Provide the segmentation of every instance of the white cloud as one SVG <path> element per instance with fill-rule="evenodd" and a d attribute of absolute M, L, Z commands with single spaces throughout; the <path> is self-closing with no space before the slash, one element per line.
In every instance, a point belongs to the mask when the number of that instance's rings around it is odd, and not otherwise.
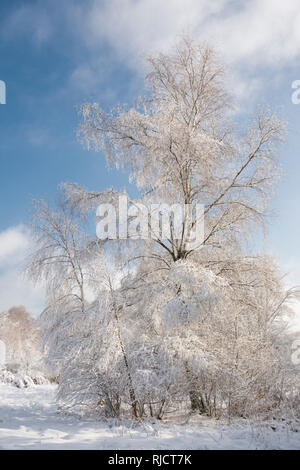
<path fill-rule="evenodd" d="M 63 91 L 67 93 L 84 93 L 89 95 L 97 92 L 108 77 L 112 77 L 112 69 L 123 63 L 134 71 L 135 77 L 130 80 L 129 87 L 136 89 L 145 73 L 143 65 L 145 55 L 151 52 L 168 50 L 182 32 L 189 32 L 196 40 L 208 40 L 219 48 L 223 60 L 231 65 L 230 76 L 230 86 L 233 93 L 237 98 L 251 104 L 257 92 L 263 89 L 264 84 L 256 68 L 267 63 L 271 66 L 282 66 L 285 62 L 298 57 L 297 42 L 299 38 L 297 22 L 299 16 L 296 1 L 286 0 L 283 8 L 278 0 L 254 0 L 250 2 L 239 2 L 235 0 L 181 0 L 113 0 L 88 0 L 84 3 L 73 0 L 61 4 L 59 10 L 53 9 L 52 0 L 37 1 L 35 6 L 27 5 L 13 9 L 11 14 L 2 22 L 0 36 L 11 38 L 20 35 L 26 35 L 39 47 L 50 41 L 64 41 L 74 65 Z M 114 90 L 105 88 L 105 95 L 114 95 Z"/>
<path fill-rule="evenodd" d="M 179 34 L 187 30 L 192 34 L 197 26 L 207 22 L 212 15 L 220 13 L 227 0 L 218 0 L 214 2 L 207 0 L 185 0 L 185 2 L 173 0 L 166 0 L 162 2 L 158 0 L 144 0 L 140 1 L 130 0 L 101 1 L 95 0 L 82 7 L 80 16 L 77 16 L 78 28 L 86 45 L 90 48 L 99 49 L 99 44 L 107 44 L 112 48 L 119 59 L 126 61 L 127 65 L 134 67 L 136 71 L 140 70 L 144 55 L 157 50 L 167 50 Z"/>
<path fill-rule="evenodd" d="M 239 100 L 246 99 L 250 102 L 257 93 L 267 85 L 264 81 L 263 70 L 274 70 L 278 73 L 287 65 L 293 65 L 300 56 L 300 27 L 300 12 L 298 0 L 253 0 L 249 2 L 241 2 L 234 0 L 185 0 L 184 2 L 175 0 L 113 0 L 93 0 L 76 9 L 76 14 L 70 9 L 66 11 L 68 21 L 76 24 L 75 30 L 89 50 L 89 64 L 80 64 L 73 74 L 90 83 L 99 80 L 99 70 L 91 64 L 98 62 L 102 45 L 109 45 L 116 57 L 134 70 L 138 74 L 144 75 L 144 70 L 142 65 L 144 56 L 151 52 L 169 49 L 182 32 L 187 32 L 196 39 L 208 41 L 216 45 L 220 51 L 222 60 L 230 65 L 230 83 L 232 91 Z"/>
<path fill-rule="evenodd" d="M 300 55 L 300 12 L 298 0 L 256 0 L 242 2 L 235 0 L 163 0 L 89 0 L 82 2 L 71 0 L 66 4 L 61 3 L 59 11 L 53 9 L 52 0 L 38 1 L 34 4 L 25 4 L 13 9 L 3 22 L 1 29 L 3 37 L 13 37 L 20 34 L 26 34 L 39 44 L 55 39 L 56 33 L 63 31 L 87 46 L 89 52 L 94 49 L 94 57 L 98 62 L 102 47 L 108 44 L 113 49 L 118 57 L 140 70 L 142 56 L 152 51 L 168 49 L 182 31 L 188 31 L 195 39 L 210 40 L 218 45 L 226 61 L 245 66 L 250 69 L 254 66 L 264 66 L 280 68 L 296 60 Z M 91 72 L 87 64 L 77 64 L 74 73 L 89 79 Z M 88 56 L 87 61 L 93 57 Z"/>
<path fill-rule="evenodd" d="M 32 315 L 37 316 L 41 313 L 44 303 L 44 289 L 40 286 L 34 286 L 30 281 L 26 280 L 22 271 L 22 267 L 29 250 L 33 248 L 33 243 L 29 232 L 24 226 L 20 225 L 19 226 L 10 228 L 0 233 L 0 311 L 6 310 L 15 305 L 24 305 Z"/>
<path fill-rule="evenodd" d="M 70 42 L 70 55 L 74 54 L 76 62 L 70 76 L 69 84 L 81 90 L 93 88 L 103 80 L 103 74 L 110 61 L 117 59 L 133 69 L 136 74 L 144 75 L 143 58 L 150 52 L 169 49 L 184 30 L 197 40 L 208 40 L 219 48 L 223 60 L 231 65 L 231 86 L 238 99 L 250 98 L 263 88 L 263 70 L 274 70 L 278 73 L 286 66 L 293 66 L 300 57 L 300 12 L 298 0 L 256 0 L 241 2 L 237 0 L 145 0 L 88 0 L 84 3 L 73 0 L 61 4 L 59 10 L 53 9 L 52 0 L 37 0 L 34 6 L 30 4 L 14 8 L 1 26 L 2 36 L 11 38 L 21 34 L 31 38 L 34 43 L 41 45 L 49 41 L 54 41 L 63 33 Z M 108 54 L 106 45 L 110 48 Z"/>
<path fill-rule="evenodd" d="M 139 57 L 141 53 L 168 48 L 182 30 L 187 30 L 197 39 L 208 39 L 218 43 L 225 58 L 230 62 L 242 61 L 249 65 L 265 65 L 284 66 L 283 62 L 289 62 L 299 56 L 300 22 L 299 0 L 254 0 L 250 2 L 238 2 L 231 0 L 188 0 L 184 2 L 173 0 L 166 0 L 162 2 L 158 0 L 116 0 L 112 2 L 108 0 L 95 0 L 83 6 L 80 17 L 81 31 L 87 44 L 99 47 L 99 41 L 104 40 L 116 50 L 122 58 L 131 61 Z"/>
<path fill-rule="evenodd" d="M 38 46 L 39 46 L 48 41 L 52 34 L 55 26 L 50 19 L 45 9 L 44 9 L 37 5 L 24 4 L 12 10 L 11 14 L 6 17 L 4 22 L 1 26 L 1 33 L 2 37 L 10 39 L 14 38 L 20 35 L 26 35 Z"/>
<path fill-rule="evenodd" d="M 19 255 L 21 251 L 28 249 L 28 237 L 23 228 L 21 226 L 14 228 L 10 228 L 0 233 L 0 268 L 7 263 L 10 264 L 13 256 Z"/>

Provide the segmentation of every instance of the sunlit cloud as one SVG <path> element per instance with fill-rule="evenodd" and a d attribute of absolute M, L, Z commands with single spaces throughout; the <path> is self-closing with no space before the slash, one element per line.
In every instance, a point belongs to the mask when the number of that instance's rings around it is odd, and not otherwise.
<path fill-rule="evenodd" d="M 31 314 L 38 316 L 42 311 L 44 303 L 44 289 L 40 286 L 36 286 L 26 279 L 22 270 L 26 256 L 33 248 L 33 242 L 29 231 L 23 225 L 19 225 L 0 232 L 0 311 L 4 311 L 15 305 L 24 305 Z"/>

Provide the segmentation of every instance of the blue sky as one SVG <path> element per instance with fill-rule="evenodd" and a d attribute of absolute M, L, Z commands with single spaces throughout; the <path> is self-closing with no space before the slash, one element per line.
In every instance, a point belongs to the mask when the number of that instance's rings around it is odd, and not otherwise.
<path fill-rule="evenodd" d="M 55 198 L 58 184 L 63 181 L 74 181 L 93 189 L 102 189 L 109 186 L 124 187 L 127 183 L 127 176 L 107 169 L 104 160 L 99 154 L 85 150 L 76 139 L 78 118 L 76 106 L 87 100 L 98 101 L 105 109 L 120 102 L 129 103 L 143 91 L 144 55 L 155 50 L 167 50 L 182 31 L 187 31 L 196 39 L 209 41 L 216 45 L 224 62 L 228 65 L 228 86 L 237 103 L 236 119 L 244 119 L 255 110 L 256 105 L 268 104 L 288 122 L 287 142 L 281 148 L 283 175 L 270 206 L 278 214 L 270 222 L 265 248 L 276 256 L 285 270 L 291 272 L 289 283 L 300 284 L 300 228 L 299 215 L 300 193 L 299 186 L 300 106 L 292 103 L 292 82 L 300 78 L 300 12 L 298 0 L 254 0 L 247 2 L 231 0 L 187 0 L 183 2 L 174 0 L 89 0 L 85 1 L 59 0 L 0 0 L 0 79 L 7 83 L 7 103 L 0 108 L 0 311 L 16 303 L 24 303 L 37 316 L 43 304 L 43 290 L 31 286 L 19 277 L 18 268 L 26 248 L 30 247 L 30 235 L 26 228 L 31 209 L 30 197 Z"/>

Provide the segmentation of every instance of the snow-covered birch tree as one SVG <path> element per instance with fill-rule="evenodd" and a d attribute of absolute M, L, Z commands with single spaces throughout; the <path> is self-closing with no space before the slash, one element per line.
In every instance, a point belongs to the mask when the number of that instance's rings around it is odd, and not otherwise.
<path fill-rule="evenodd" d="M 285 396 L 290 383 L 284 370 L 286 363 L 281 353 L 281 338 L 288 301 L 297 291 L 285 292 L 278 267 L 271 258 L 263 254 L 248 253 L 246 247 L 257 227 L 264 224 L 268 201 L 280 172 L 278 165 L 278 145 L 283 139 L 284 125 L 271 110 L 259 110 L 245 130 L 232 120 L 231 99 L 225 89 L 224 71 L 213 48 L 197 44 L 184 37 L 169 54 L 159 54 L 148 58 L 147 92 L 132 108 L 119 106 L 107 113 L 96 103 L 84 103 L 81 108 L 80 138 L 91 149 L 104 151 L 108 163 L 127 171 L 141 193 L 138 199 L 128 201 L 139 212 L 141 202 L 148 207 L 157 203 L 158 213 L 162 204 L 203 205 L 204 236 L 198 244 L 190 244 L 190 238 L 199 220 L 185 215 L 178 230 L 170 216 L 167 237 L 160 231 L 153 232 L 149 223 L 148 238 L 109 240 L 102 242 L 75 242 L 71 214 L 58 225 L 46 212 L 47 230 L 42 223 L 39 231 L 43 245 L 31 268 L 38 277 L 44 275 L 48 283 L 50 298 L 58 285 L 63 297 L 71 296 L 72 302 L 68 311 L 69 328 L 79 332 L 80 344 L 77 355 L 71 354 L 69 372 L 61 385 L 61 400 L 72 396 L 73 404 L 82 401 L 82 394 L 71 393 L 73 383 L 97 396 L 89 402 L 94 407 L 109 402 L 114 415 L 119 415 L 122 405 L 133 408 L 135 417 L 149 415 L 161 418 L 171 408 L 189 405 L 190 409 L 211 415 L 249 415 L 279 407 Z M 84 271 L 80 259 L 89 253 L 88 272 L 92 272 L 93 256 L 95 266 L 98 252 L 118 253 L 119 265 L 126 266 L 126 275 L 119 276 L 119 281 L 94 288 L 95 302 L 88 305 L 84 297 Z M 66 207 L 71 208 L 81 219 L 100 204 L 116 202 L 121 193 L 113 189 L 91 192 L 73 183 L 62 185 Z M 84 362 L 88 374 L 92 371 L 97 380 L 84 385 L 74 370 Z M 74 343 L 72 335 L 61 340 L 61 344 Z M 46 220 L 43 210 L 37 220 Z M 56 321 L 54 330 L 59 331 L 61 325 Z"/>

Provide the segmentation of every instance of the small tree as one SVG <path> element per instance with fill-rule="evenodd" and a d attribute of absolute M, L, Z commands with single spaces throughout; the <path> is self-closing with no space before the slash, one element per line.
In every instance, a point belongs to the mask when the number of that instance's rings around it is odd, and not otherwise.
<path fill-rule="evenodd" d="M 6 363 L 8 366 L 28 372 L 30 368 L 36 366 L 41 358 L 39 347 L 40 336 L 35 319 L 33 319 L 23 306 L 14 306 L 7 311 L 0 314 L 0 337 L 4 342 L 6 346 Z"/>

